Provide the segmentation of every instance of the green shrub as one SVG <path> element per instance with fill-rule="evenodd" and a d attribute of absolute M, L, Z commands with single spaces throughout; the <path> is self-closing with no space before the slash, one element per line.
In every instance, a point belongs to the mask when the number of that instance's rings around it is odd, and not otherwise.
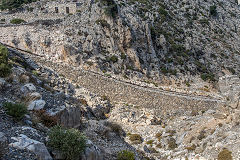
<path fill-rule="evenodd" d="M 7 102 L 3 104 L 4 108 L 6 109 L 6 113 L 11 116 L 17 120 L 22 120 L 22 119 L 24 116 L 28 111 L 27 112 L 27 107 L 23 104 L 17 104 L 19 103 L 14 104 L 14 103 Z"/>
<path fill-rule="evenodd" d="M 142 137 L 138 134 L 130 134 L 129 136 L 129 140 L 136 144 L 138 144 L 142 143 Z"/>
<path fill-rule="evenodd" d="M 200 19 L 199 22 L 203 25 L 209 25 L 209 23 L 208 19 Z"/>
<path fill-rule="evenodd" d="M 212 73 L 204 73 L 202 74 L 201 75 L 201 79 L 205 81 L 209 80 L 210 81 L 215 81 L 215 75 Z"/>
<path fill-rule="evenodd" d="M 117 156 L 117 160 L 135 160 L 135 156 L 133 152 L 125 150 L 121 151 L 120 151 Z"/>
<path fill-rule="evenodd" d="M 2 3 L 0 3 L 1 4 L 0 7 L 1 10 L 10 9 L 10 10 L 21 7 L 22 4 L 26 4 L 29 3 L 38 1 L 36 0 L 2 0 Z"/>
<path fill-rule="evenodd" d="M 114 18 L 117 16 L 118 12 L 117 4 L 116 4 L 114 0 L 100 0 L 100 1 L 104 7 L 105 13 L 107 16 L 110 16 Z"/>
<path fill-rule="evenodd" d="M 75 129 L 64 129 L 60 126 L 56 126 L 52 128 L 51 129 L 49 133 L 49 143 L 48 141 L 49 146 L 63 153 L 63 155 L 67 158 L 65 159 L 71 160 L 78 159 L 79 157 L 85 149 L 86 147 L 86 138 L 79 130 Z"/>
<path fill-rule="evenodd" d="M 232 152 L 226 149 L 223 149 L 218 155 L 218 160 L 232 160 L 233 159 L 231 153 L 232 155 Z"/>
<path fill-rule="evenodd" d="M 114 55 L 110 57 L 109 60 L 110 61 L 114 63 L 116 63 L 118 61 L 118 57 Z"/>
<path fill-rule="evenodd" d="M 22 19 L 16 18 L 14 19 L 13 19 L 9 22 L 13 24 L 19 24 L 24 23 L 26 22 Z"/>
<path fill-rule="evenodd" d="M 161 71 L 163 74 L 167 74 L 168 72 L 167 68 L 166 67 L 162 67 L 161 70 Z"/>
<path fill-rule="evenodd" d="M 103 19 L 99 19 L 95 22 L 98 24 L 102 26 L 103 27 L 105 27 L 110 28 L 110 24 L 105 20 Z"/>
<path fill-rule="evenodd" d="M 194 144 L 193 145 L 189 147 L 185 147 L 185 149 L 187 149 L 189 151 L 194 151 L 195 150 L 197 146 Z"/>
<path fill-rule="evenodd" d="M 168 12 L 162 7 L 160 7 L 158 11 L 161 16 L 165 22 L 166 17 L 168 16 Z"/>
<path fill-rule="evenodd" d="M 210 15 L 215 16 L 217 16 L 217 9 L 216 11 L 217 7 L 214 5 L 212 6 L 210 6 Z"/>
<path fill-rule="evenodd" d="M 176 140 L 174 138 L 170 137 L 170 139 L 168 141 L 168 149 L 173 150 L 176 148 L 177 148 Z"/>
<path fill-rule="evenodd" d="M 121 59 L 126 59 L 127 58 L 126 54 L 122 53 L 121 54 Z"/>
<path fill-rule="evenodd" d="M 1 45 L 0 46 L 0 63 L 7 63 L 8 61 L 8 53 L 9 55 L 7 48 L 5 46 Z"/>
<path fill-rule="evenodd" d="M 162 132 L 158 132 L 155 136 L 158 140 L 159 141 L 161 141 L 162 137 Z"/>
<path fill-rule="evenodd" d="M 4 77 L 8 76 L 11 72 L 11 66 L 9 64 L 1 63 L 0 64 L 0 77 Z"/>
<path fill-rule="evenodd" d="M 145 143 L 150 145 L 153 144 L 154 140 L 150 140 Z"/>

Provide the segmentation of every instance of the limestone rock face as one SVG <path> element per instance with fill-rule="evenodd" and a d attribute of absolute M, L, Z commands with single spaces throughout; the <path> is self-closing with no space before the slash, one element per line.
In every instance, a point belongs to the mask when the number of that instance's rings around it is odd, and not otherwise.
<path fill-rule="evenodd" d="M 93 144 L 90 140 L 87 140 L 87 147 L 84 152 L 82 156 L 81 155 L 81 160 L 103 160 L 103 155 L 98 147 Z"/>
<path fill-rule="evenodd" d="M 28 110 L 38 110 L 43 109 L 46 103 L 44 100 L 34 100 L 36 101 L 32 101 L 28 106 Z"/>
<path fill-rule="evenodd" d="M 236 108 L 240 106 L 240 78 L 236 75 L 232 75 L 230 76 L 226 76 L 220 77 L 219 84 L 219 88 L 221 92 L 221 94 L 227 97 L 228 101 L 228 105 L 233 106 L 231 107 Z"/>
<path fill-rule="evenodd" d="M 31 83 L 27 83 L 29 84 L 25 84 L 25 85 L 20 88 L 22 89 L 20 89 L 23 94 L 26 95 L 32 92 L 35 92 L 36 91 L 36 87 Z"/>
<path fill-rule="evenodd" d="M 39 159 L 44 160 L 52 160 L 52 158 L 49 153 L 45 145 L 42 143 L 38 141 L 28 138 L 26 135 L 21 134 L 17 137 L 12 137 L 12 139 L 16 141 L 16 142 L 9 144 L 11 146 L 15 148 L 23 150 L 25 149 L 33 152 L 38 156 L 39 156 Z"/>
<path fill-rule="evenodd" d="M 80 107 L 72 106 L 70 106 L 64 109 L 65 110 L 59 111 L 61 112 L 57 114 L 57 117 L 59 117 L 59 123 L 63 126 L 69 128 L 77 128 L 81 126 L 82 124 L 83 113 Z"/>

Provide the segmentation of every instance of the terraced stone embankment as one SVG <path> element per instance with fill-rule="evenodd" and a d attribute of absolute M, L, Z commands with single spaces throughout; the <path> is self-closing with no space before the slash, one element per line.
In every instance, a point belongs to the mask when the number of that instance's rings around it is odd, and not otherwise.
<path fill-rule="evenodd" d="M 131 104 L 138 107 L 152 110 L 155 116 L 160 117 L 165 116 L 169 117 L 170 116 L 190 114 L 194 111 L 194 112 L 205 111 L 210 108 L 214 108 L 219 106 L 224 105 L 224 101 L 210 97 L 189 95 L 175 92 L 171 92 L 137 85 L 133 84 L 109 77 L 90 71 L 88 71 L 62 63 L 62 64 L 49 61 L 41 57 L 31 54 L 30 58 L 34 61 L 40 66 L 46 67 L 50 68 L 66 78 L 72 82 L 86 88 L 90 91 L 97 94 L 108 97 L 112 102 Z M 29 53 L 27 53 L 29 57 Z"/>

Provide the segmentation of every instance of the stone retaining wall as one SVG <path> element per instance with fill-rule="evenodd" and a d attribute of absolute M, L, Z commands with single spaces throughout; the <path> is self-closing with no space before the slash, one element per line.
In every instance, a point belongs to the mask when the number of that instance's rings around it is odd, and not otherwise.
<path fill-rule="evenodd" d="M 58 13 L 59 14 L 53 13 L 26 13 L 28 14 L 24 13 L 7 14 L 1 14 L 0 12 L 0 20 L 3 19 L 5 19 L 5 24 L 10 24 L 10 22 L 12 19 L 16 19 L 17 18 L 22 19 L 29 23 L 34 22 L 38 20 L 50 20 L 63 19 L 66 15 Z"/>
<path fill-rule="evenodd" d="M 36 56 L 32 55 L 31 58 L 37 63 L 41 65 L 52 69 L 69 80 L 73 83 L 78 84 L 83 87 L 88 89 L 89 91 L 103 96 L 107 96 L 112 102 L 130 104 L 134 105 L 135 107 L 144 108 L 150 110 L 157 117 L 165 118 L 169 118 L 173 116 L 180 116 L 184 115 L 195 114 L 201 111 L 205 111 L 211 108 L 215 108 L 225 104 L 223 101 L 209 97 L 188 95 L 179 93 L 170 92 L 152 88 L 148 88 L 131 84 L 112 78 L 108 77 L 78 68 L 65 64 L 54 63 L 43 58 Z"/>
<path fill-rule="evenodd" d="M 59 74 L 63 75 L 68 79 L 75 83 L 76 83 L 92 92 L 103 96 L 107 96 L 110 100 L 118 103 L 122 102 L 126 104 L 131 104 L 137 107 L 144 108 L 152 110 L 155 116 L 160 117 L 166 117 L 178 115 L 192 114 L 194 112 L 205 111 L 210 108 L 214 108 L 224 104 L 222 101 L 208 97 L 200 96 L 190 96 L 182 95 L 178 93 L 173 93 L 150 88 L 146 88 L 139 86 L 134 85 L 123 82 L 87 71 L 80 69 L 73 68 L 68 65 L 52 64 L 54 63 L 43 61 L 41 63 L 40 59 L 35 59 L 39 62 L 45 66 L 47 66 L 58 72 Z"/>

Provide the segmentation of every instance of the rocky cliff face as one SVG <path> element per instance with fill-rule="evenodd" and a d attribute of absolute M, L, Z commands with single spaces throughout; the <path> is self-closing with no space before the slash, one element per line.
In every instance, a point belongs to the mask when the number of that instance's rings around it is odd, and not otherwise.
<path fill-rule="evenodd" d="M 195 79 L 200 77 L 204 80 L 214 81 L 224 74 L 239 74 L 239 16 L 239 8 L 236 2 L 227 1 L 227 2 L 218 1 L 214 2 L 202 2 L 188 1 L 190 2 L 166 1 L 159 2 L 151 1 L 111 1 L 115 7 L 115 11 L 111 10 L 111 6 L 103 0 L 99 1 L 84 1 L 81 12 L 74 15 L 69 15 L 59 21 L 46 21 L 46 13 L 44 14 L 36 8 L 33 12 L 25 12 L 26 21 L 31 22 L 35 14 L 39 14 L 39 20 L 42 14 L 45 21 L 38 22 L 34 25 L 30 25 L 14 27 L 1 27 L 1 37 L 3 42 L 26 49 L 35 53 L 43 55 L 54 60 L 64 60 L 71 64 L 80 65 L 105 73 L 107 72 L 125 77 L 134 77 L 143 81 L 148 78 L 155 79 L 157 83 L 179 83 L 185 85 L 191 83 L 197 83 Z M 165 75 L 173 75 L 178 77 L 177 80 L 165 79 Z M 19 12 L 13 17 L 22 16 Z M 49 15 L 49 19 L 57 17 Z M 8 17 L 9 20 L 9 15 L 2 15 Z"/>
<path fill-rule="evenodd" d="M 24 6 L 22 10 L 12 13 L 4 12 L 0 13 L 5 21 L 1 21 L 0 30 L 0 42 L 16 47 L 41 56 L 41 58 L 35 56 L 29 57 L 36 62 L 29 62 L 31 70 L 22 64 L 16 64 L 13 57 L 14 66 L 12 74 L 8 77 L 0 79 L 0 112 L 1 116 L 0 131 L 0 144 L 4 149 L 0 154 L 6 159 L 15 159 L 11 157 L 33 159 L 42 154 L 35 149 L 39 144 L 46 155 L 57 159 L 57 154 L 45 146 L 48 128 L 41 123 L 41 116 L 35 114 L 34 110 L 44 110 L 48 116 L 57 118 L 57 123 L 68 128 L 77 128 L 86 134 L 89 140 L 88 146 L 81 159 L 116 159 L 118 152 L 122 150 L 131 150 L 135 155 L 135 159 L 214 159 L 224 157 L 231 159 L 239 159 L 240 135 L 239 118 L 239 71 L 240 63 L 239 47 L 240 21 L 238 17 L 240 10 L 235 1 L 182 1 L 174 0 L 170 1 L 136 0 L 115 1 L 109 0 L 87 0 L 83 2 L 81 11 L 73 15 L 60 15 L 48 12 L 48 8 L 44 8 L 46 1 L 41 1 Z M 25 116 L 22 124 L 15 123 L 6 113 L 2 104 L 6 101 L 25 101 L 31 113 Z M 11 18 L 23 18 L 27 23 L 19 24 L 10 24 Z M 90 72 L 76 72 L 80 69 L 96 71 L 102 75 L 91 76 Z M 22 142 L 33 144 L 29 149 L 18 144 Z M 158 96 L 157 92 L 170 94 Z M 32 73 L 32 69 L 37 69 L 37 74 Z M 205 96 L 196 99 L 196 94 Z M 165 90 L 179 91 L 171 93 Z M 31 134 L 27 134 L 26 130 L 31 130 Z M 13 151 L 6 153 L 7 148 Z M 161 86 L 165 91 L 159 90 Z M 29 60 L 24 59 L 20 62 Z"/>

